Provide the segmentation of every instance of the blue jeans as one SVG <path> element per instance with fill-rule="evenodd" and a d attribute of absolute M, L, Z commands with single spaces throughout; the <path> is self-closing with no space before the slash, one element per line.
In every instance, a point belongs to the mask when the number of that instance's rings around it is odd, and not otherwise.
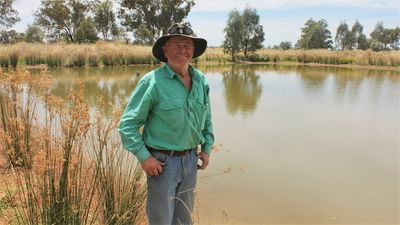
<path fill-rule="evenodd" d="M 147 177 L 148 192 L 147 201 L 147 214 L 150 225 L 169 225 L 182 224 L 187 225 L 192 224 L 191 216 L 194 205 L 194 191 L 196 186 L 197 174 L 197 154 L 196 150 L 192 150 L 191 152 L 183 156 L 171 156 L 158 152 L 154 152 L 151 154 L 161 162 L 166 163 L 163 167 L 163 172 L 157 176 Z"/>

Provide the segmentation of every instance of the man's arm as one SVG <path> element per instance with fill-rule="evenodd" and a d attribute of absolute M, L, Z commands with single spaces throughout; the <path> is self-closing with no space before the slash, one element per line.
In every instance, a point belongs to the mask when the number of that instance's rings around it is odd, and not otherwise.
<path fill-rule="evenodd" d="M 209 87 L 206 81 L 205 82 L 205 93 L 206 101 L 208 105 L 207 108 L 205 124 L 204 128 L 202 132 L 203 136 L 205 140 L 201 147 L 201 152 L 199 156 L 199 158 L 202 162 L 202 163 L 199 167 L 199 169 L 205 169 L 209 163 L 209 157 L 211 153 L 211 149 L 214 142 L 213 125 L 212 123 L 211 106 L 209 98 Z"/>
<path fill-rule="evenodd" d="M 151 107 L 152 101 L 151 91 L 149 88 L 149 83 L 150 83 L 148 79 L 144 80 L 142 79 L 137 86 L 133 92 L 119 123 L 119 132 L 123 146 L 126 149 L 134 154 L 141 163 L 151 156 L 144 143 L 139 129 L 144 125 Z"/>

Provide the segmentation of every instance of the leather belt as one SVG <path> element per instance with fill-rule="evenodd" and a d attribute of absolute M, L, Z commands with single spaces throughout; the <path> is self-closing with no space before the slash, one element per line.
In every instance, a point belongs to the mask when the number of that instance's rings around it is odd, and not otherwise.
<path fill-rule="evenodd" d="M 194 149 L 188 149 L 179 151 L 169 150 L 156 149 L 148 146 L 146 146 L 149 151 L 152 152 L 157 152 L 168 155 L 173 156 L 185 156 L 187 154 L 192 153 L 190 152 Z"/>

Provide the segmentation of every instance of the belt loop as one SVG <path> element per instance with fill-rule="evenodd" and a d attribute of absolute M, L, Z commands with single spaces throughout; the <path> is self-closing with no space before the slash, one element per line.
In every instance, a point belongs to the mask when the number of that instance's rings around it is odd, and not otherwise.
<path fill-rule="evenodd" d="M 174 155 L 174 151 L 170 151 L 169 157 L 170 155 L 170 157 Z"/>

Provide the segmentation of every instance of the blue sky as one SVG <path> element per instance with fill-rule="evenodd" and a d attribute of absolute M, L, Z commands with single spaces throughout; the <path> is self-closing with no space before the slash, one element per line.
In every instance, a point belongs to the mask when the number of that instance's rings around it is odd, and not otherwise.
<path fill-rule="evenodd" d="M 227 17 L 230 11 L 235 8 L 242 12 L 247 4 L 252 8 L 255 8 L 260 16 L 260 23 L 264 26 L 265 37 L 264 46 L 270 46 L 277 45 L 282 41 L 289 41 L 295 44 L 301 35 L 300 29 L 309 18 L 316 20 L 324 19 L 328 21 L 329 29 L 334 37 L 336 33 L 336 29 L 342 20 L 346 21 L 351 27 L 357 19 L 364 27 L 364 32 L 369 38 L 369 34 L 373 29 L 378 21 L 383 21 L 385 28 L 392 28 L 400 26 L 400 4 L 398 0 L 331 0 L 327 1 L 317 0 L 199 0 L 195 1 L 196 4 L 190 13 L 187 19 L 192 25 L 197 35 L 205 38 L 209 41 L 209 46 L 218 46 L 222 44 L 224 37 L 223 29 L 225 28 Z M 33 13 L 40 5 L 40 0 L 17 0 L 15 7 L 19 12 L 21 20 L 14 28 L 21 32 L 25 30 L 27 25 L 33 22 Z"/>

